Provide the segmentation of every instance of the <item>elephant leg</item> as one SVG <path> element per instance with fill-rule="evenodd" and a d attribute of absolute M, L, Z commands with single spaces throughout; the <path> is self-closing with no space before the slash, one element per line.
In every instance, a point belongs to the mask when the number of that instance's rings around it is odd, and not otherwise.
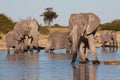
<path fill-rule="evenodd" d="M 56 49 L 50 49 L 50 53 L 54 53 L 52 52 Z"/>
<path fill-rule="evenodd" d="M 27 46 L 23 43 L 21 43 L 20 47 L 20 51 L 23 52 L 27 52 L 28 50 Z"/>
<path fill-rule="evenodd" d="M 92 53 L 92 58 L 93 64 L 100 64 L 100 63 L 97 57 L 95 44 L 93 34 L 87 36 L 90 49 Z"/>
<path fill-rule="evenodd" d="M 49 52 L 48 48 L 46 46 L 45 51 L 45 52 Z"/>
<path fill-rule="evenodd" d="M 7 46 L 7 51 L 8 55 L 10 52 L 10 48 L 11 47 Z"/>
<path fill-rule="evenodd" d="M 31 45 L 29 47 L 30 52 L 33 52 L 33 44 L 31 42 Z"/>
<path fill-rule="evenodd" d="M 73 54 L 72 55 L 72 59 L 71 64 L 72 64 L 76 61 L 77 57 L 77 52 Z"/>
<path fill-rule="evenodd" d="M 117 41 L 115 41 L 116 47 L 115 48 L 117 52 L 118 45 Z"/>
<path fill-rule="evenodd" d="M 112 40 L 109 41 L 109 47 L 111 51 L 112 46 L 115 46 L 112 44 Z"/>
<path fill-rule="evenodd" d="M 52 46 L 52 41 L 50 40 L 48 40 L 47 45 L 45 49 L 45 52 L 50 52 L 50 50 Z"/>
<path fill-rule="evenodd" d="M 74 48 L 76 47 L 75 43 L 73 46 L 72 44 L 72 52 L 71 50 L 72 54 L 72 59 L 71 64 L 75 62 L 77 58 L 77 53 L 78 49 Z M 76 44 L 77 44 L 77 43 L 76 42 Z"/>
<path fill-rule="evenodd" d="M 86 46 L 85 48 L 85 53 L 84 51 L 85 55 L 85 61 L 88 62 L 89 62 L 88 55 L 89 50 Z"/>
<path fill-rule="evenodd" d="M 72 52 L 71 50 L 72 54 L 72 59 L 71 63 L 74 63 L 75 62 L 77 58 L 78 46 L 78 40 L 76 40 L 76 36 L 77 37 L 76 35 L 73 40 L 73 41 L 72 45 L 73 43 L 72 48 Z"/>
<path fill-rule="evenodd" d="M 37 53 L 41 52 L 40 51 L 40 47 L 37 46 Z"/>
<path fill-rule="evenodd" d="M 19 53 L 21 51 L 19 49 L 15 47 L 14 49 L 14 53 Z"/>
<path fill-rule="evenodd" d="M 65 46 L 66 52 L 70 52 L 71 46 L 70 44 L 66 44 Z"/>
<path fill-rule="evenodd" d="M 83 42 L 80 44 L 79 51 L 79 59 L 81 64 L 84 63 L 85 63 L 85 59 L 84 46 L 85 46 Z"/>

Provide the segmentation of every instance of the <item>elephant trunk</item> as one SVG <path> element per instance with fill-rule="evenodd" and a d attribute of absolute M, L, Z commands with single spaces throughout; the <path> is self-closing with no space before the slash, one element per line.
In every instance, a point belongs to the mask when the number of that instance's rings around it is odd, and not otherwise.
<path fill-rule="evenodd" d="M 72 51 L 73 55 L 75 52 L 76 54 L 78 50 L 78 46 L 79 40 L 82 34 L 79 32 L 75 32 L 79 29 L 78 28 L 77 26 L 74 26 L 70 33 L 68 37 L 68 40 L 72 42 Z"/>

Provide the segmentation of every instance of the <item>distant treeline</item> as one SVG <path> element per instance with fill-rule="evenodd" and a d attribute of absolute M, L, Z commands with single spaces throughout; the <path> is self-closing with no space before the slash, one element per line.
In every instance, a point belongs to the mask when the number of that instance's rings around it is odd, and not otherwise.
<path fill-rule="evenodd" d="M 115 20 L 113 21 L 108 23 L 100 24 L 99 26 L 100 30 L 111 30 L 120 31 L 120 20 Z"/>
<path fill-rule="evenodd" d="M 13 29 L 16 22 L 12 22 L 14 21 L 8 17 L 4 14 L 0 14 L 0 33 L 6 34 L 7 32 Z M 120 31 L 120 20 L 115 20 L 109 23 L 100 24 L 99 27 L 100 30 L 111 30 Z M 48 34 L 49 32 L 48 28 L 45 26 L 39 25 L 39 30 L 41 34 Z M 55 27 L 69 27 L 67 26 L 62 26 L 58 24 L 54 24 L 54 26 L 50 26 L 54 28 Z"/>
<path fill-rule="evenodd" d="M 11 30 L 12 30 L 15 24 L 15 22 L 13 22 L 10 18 L 3 14 L 0 14 L 0 33 L 6 33 Z"/>

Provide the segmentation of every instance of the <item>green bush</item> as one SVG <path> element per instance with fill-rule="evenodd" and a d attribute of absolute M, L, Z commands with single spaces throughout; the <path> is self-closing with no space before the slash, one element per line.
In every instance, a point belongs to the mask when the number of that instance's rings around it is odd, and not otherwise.
<path fill-rule="evenodd" d="M 100 26 L 99 26 L 101 30 L 111 30 L 120 31 L 120 20 L 115 20 L 109 23 L 100 24 Z"/>
<path fill-rule="evenodd" d="M 0 14 L 0 33 L 6 34 L 8 31 L 12 30 L 15 24 L 12 20 L 5 15 L 4 14 Z"/>

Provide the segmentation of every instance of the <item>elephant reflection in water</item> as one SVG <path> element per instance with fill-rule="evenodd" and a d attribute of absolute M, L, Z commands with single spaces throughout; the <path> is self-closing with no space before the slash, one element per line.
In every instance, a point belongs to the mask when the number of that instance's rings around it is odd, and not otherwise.
<path fill-rule="evenodd" d="M 22 80 L 20 79 L 27 80 L 39 80 L 39 63 L 37 62 L 39 57 L 38 58 L 39 54 L 37 53 L 15 53 L 13 54 L 7 54 L 6 58 L 7 60 L 6 59 L 7 63 L 7 66 L 13 67 L 12 71 L 13 71 L 15 72 L 8 71 L 7 74 L 8 76 L 9 74 L 13 76 L 9 76 L 7 80 Z M 16 76 L 16 75 L 20 75 L 21 76 Z M 9 68 L 10 70 L 12 69 L 10 68 Z"/>
<path fill-rule="evenodd" d="M 94 39 L 94 36 L 100 23 L 100 20 L 98 16 L 93 13 L 81 13 L 77 14 L 73 14 L 70 16 L 69 23 L 69 27 L 71 31 L 69 37 L 68 35 L 68 39 L 72 42 L 72 53 L 73 55 L 71 63 L 74 63 L 76 61 L 77 55 L 77 53 L 78 51 L 82 57 L 81 62 L 86 62 L 85 57 L 83 55 L 85 54 L 81 53 L 79 52 L 84 52 L 80 50 L 83 50 L 79 48 L 81 48 L 81 44 L 79 44 L 79 43 L 81 36 L 82 36 L 88 39 L 88 44 L 90 49 L 92 53 L 92 60 L 93 64 L 98 64 L 100 63 L 97 56 L 96 51 Z"/>
<path fill-rule="evenodd" d="M 50 59 L 54 60 L 58 60 L 61 59 L 59 60 L 63 59 L 61 60 L 66 59 L 71 59 L 71 54 L 69 52 L 63 53 L 57 53 L 53 52 L 49 53 L 50 52 L 46 53 Z"/>
<path fill-rule="evenodd" d="M 73 80 L 96 80 L 96 79 L 97 65 L 91 65 L 91 66 L 88 64 L 81 64 L 77 66 L 74 64 L 72 64 L 73 74 Z"/>
<path fill-rule="evenodd" d="M 29 61 L 34 60 L 32 61 L 37 60 L 38 60 L 38 58 L 39 54 L 37 53 L 29 53 L 25 52 L 23 53 L 17 53 L 9 54 L 9 52 L 6 56 L 6 59 L 10 61 L 19 61 L 24 60 L 25 61 Z"/>
<path fill-rule="evenodd" d="M 117 48 L 113 48 L 115 47 L 111 48 L 101 48 L 101 52 L 104 53 L 116 53 L 117 52 Z"/>

